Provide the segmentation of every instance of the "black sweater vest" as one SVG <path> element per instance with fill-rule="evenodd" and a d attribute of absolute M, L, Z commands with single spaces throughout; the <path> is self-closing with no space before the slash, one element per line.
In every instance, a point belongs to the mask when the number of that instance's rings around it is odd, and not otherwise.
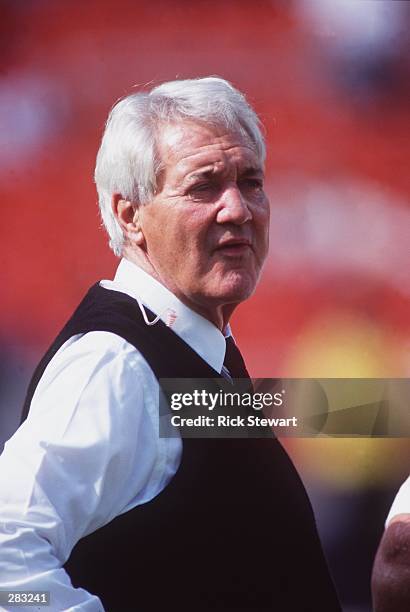
<path fill-rule="evenodd" d="M 220 439 L 184 439 L 181 465 L 168 486 L 154 499 L 121 515 L 77 544 L 65 566 L 75 586 L 80 586 L 99 596 L 108 612 L 140 611 L 145 612 L 213 610 L 267 610 L 279 612 L 332 612 L 341 610 L 321 547 L 311 506 L 303 485 L 289 457 L 276 439 Z M 29 386 L 23 414 L 25 419 L 35 389 L 47 364 L 66 340 L 75 334 L 98 330 L 114 332 L 135 346 L 144 356 L 157 378 L 214 378 L 218 376 L 189 346 L 160 321 L 150 328 L 145 324 L 136 301 L 125 294 L 104 289 L 95 284 L 90 290 L 40 363 Z"/>

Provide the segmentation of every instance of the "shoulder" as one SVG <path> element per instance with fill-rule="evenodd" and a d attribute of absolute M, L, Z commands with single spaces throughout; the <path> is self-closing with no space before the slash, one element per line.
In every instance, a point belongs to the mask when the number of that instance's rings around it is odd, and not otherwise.
<path fill-rule="evenodd" d="M 124 367 L 131 367 L 135 365 L 141 364 L 145 361 L 141 353 L 129 342 L 120 336 L 114 333 L 106 331 L 91 331 L 84 334 L 78 334 L 73 336 L 63 344 L 54 356 L 50 361 L 45 371 L 44 377 L 48 371 L 63 368 L 81 362 L 83 367 L 87 362 L 90 368 L 94 364 L 98 364 L 102 367 L 106 367 L 115 363 L 118 365 L 123 364 Z"/>
<path fill-rule="evenodd" d="M 157 382 L 151 369 L 141 353 L 133 345 L 114 333 L 99 331 L 94 331 L 74 336 L 64 343 L 48 364 L 38 384 L 31 403 L 30 415 L 47 410 L 55 410 L 62 414 L 65 409 L 69 413 L 73 413 L 79 405 L 84 414 L 87 405 L 90 410 L 94 410 L 93 406 L 97 406 L 100 414 L 104 411 L 104 405 L 108 412 L 119 415 L 137 404 L 144 405 L 148 396 L 157 394 Z"/>
<path fill-rule="evenodd" d="M 139 353 L 136 348 L 122 337 L 112 332 L 106 331 L 91 331 L 86 333 L 74 335 L 62 345 L 56 354 L 53 359 L 65 359 L 72 357 L 92 354 L 96 356 L 103 354 L 113 357 L 127 355 L 135 353 Z"/>

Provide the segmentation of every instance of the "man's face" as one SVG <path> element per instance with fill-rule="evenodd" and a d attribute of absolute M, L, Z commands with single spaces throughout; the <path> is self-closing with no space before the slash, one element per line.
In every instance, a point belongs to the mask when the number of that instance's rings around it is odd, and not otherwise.
<path fill-rule="evenodd" d="M 158 152 L 164 168 L 158 180 L 158 191 L 150 203 L 139 208 L 139 218 L 145 241 L 146 256 L 158 279 L 188 306 L 215 321 L 215 314 L 227 305 L 235 305 L 249 297 L 254 290 L 268 249 L 269 203 L 263 189 L 263 172 L 252 144 L 246 137 L 207 125 L 188 121 L 162 127 L 158 141 Z"/>

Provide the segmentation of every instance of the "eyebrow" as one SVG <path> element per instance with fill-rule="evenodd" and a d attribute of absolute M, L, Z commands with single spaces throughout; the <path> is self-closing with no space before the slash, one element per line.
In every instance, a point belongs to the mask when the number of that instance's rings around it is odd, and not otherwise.
<path fill-rule="evenodd" d="M 243 177 L 254 176 L 256 175 L 264 177 L 264 172 L 262 168 L 258 167 L 248 166 L 250 167 L 245 168 L 243 172 L 240 172 L 240 176 Z"/>
<path fill-rule="evenodd" d="M 211 178 L 220 173 L 220 172 L 216 171 L 212 168 L 208 170 L 194 172 L 187 177 L 186 178 L 187 182 L 192 182 L 198 179 L 206 179 Z"/>
<path fill-rule="evenodd" d="M 212 167 L 211 169 L 195 172 L 189 175 L 186 179 L 189 183 L 199 179 L 206 179 L 213 178 L 219 174 L 223 174 L 223 170 L 216 170 Z M 239 172 L 239 177 L 244 178 L 257 175 L 263 177 L 264 175 L 263 169 L 259 167 L 247 166 L 243 171 Z"/>

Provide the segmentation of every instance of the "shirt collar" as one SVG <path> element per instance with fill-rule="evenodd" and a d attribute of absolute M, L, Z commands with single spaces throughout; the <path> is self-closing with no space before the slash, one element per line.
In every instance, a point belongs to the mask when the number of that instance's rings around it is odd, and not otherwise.
<path fill-rule="evenodd" d="M 216 372 L 221 372 L 225 356 L 226 345 L 225 338 L 231 335 L 229 324 L 225 331 L 225 335 L 212 323 L 183 304 L 177 297 L 158 281 L 139 267 L 126 259 L 122 259 L 118 267 L 113 281 L 102 280 L 100 285 L 108 289 L 120 291 L 140 301 L 156 315 L 206 361 Z"/>

